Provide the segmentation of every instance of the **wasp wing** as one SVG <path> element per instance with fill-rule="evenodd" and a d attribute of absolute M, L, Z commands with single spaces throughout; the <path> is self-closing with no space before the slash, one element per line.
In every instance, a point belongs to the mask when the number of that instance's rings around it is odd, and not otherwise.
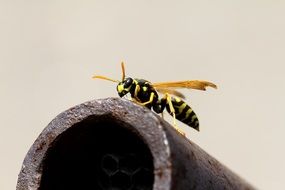
<path fill-rule="evenodd" d="M 206 87 L 211 87 L 216 89 L 218 87 L 215 84 L 207 81 L 199 80 L 187 80 L 189 81 L 184 81 L 170 82 L 152 83 L 153 86 L 158 89 L 159 88 L 184 88 L 193 89 L 202 90 L 206 90 Z"/>
<path fill-rule="evenodd" d="M 158 92 L 163 94 L 168 93 L 174 95 L 183 99 L 187 98 L 180 92 L 172 88 L 167 88 L 155 87 L 155 88 Z"/>

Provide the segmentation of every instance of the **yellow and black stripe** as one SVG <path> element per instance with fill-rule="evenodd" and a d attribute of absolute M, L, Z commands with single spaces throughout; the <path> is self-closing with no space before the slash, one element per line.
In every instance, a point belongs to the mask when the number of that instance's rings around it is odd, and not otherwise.
<path fill-rule="evenodd" d="M 175 113 L 176 119 L 177 119 L 182 122 L 198 131 L 199 131 L 199 122 L 197 117 L 195 113 L 190 106 L 186 104 L 183 100 L 177 97 L 172 97 L 171 100 Z M 169 104 L 167 102 L 166 108 L 168 112 L 172 115 L 170 112 Z"/>

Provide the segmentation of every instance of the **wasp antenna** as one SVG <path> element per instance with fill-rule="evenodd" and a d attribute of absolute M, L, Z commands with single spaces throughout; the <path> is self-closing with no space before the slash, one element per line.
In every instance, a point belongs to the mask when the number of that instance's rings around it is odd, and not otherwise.
<path fill-rule="evenodd" d="M 101 79 L 110 81 L 119 83 L 120 81 L 108 78 L 108 77 L 96 75 L 91 78 L 96 79 Z"/>
<path fill-rule="evenodd" d="M 122 60 L 121 64 L 122 74 L 122 81 L 124 81 L 125 77 L 125 71 L 124 62 Z"/>

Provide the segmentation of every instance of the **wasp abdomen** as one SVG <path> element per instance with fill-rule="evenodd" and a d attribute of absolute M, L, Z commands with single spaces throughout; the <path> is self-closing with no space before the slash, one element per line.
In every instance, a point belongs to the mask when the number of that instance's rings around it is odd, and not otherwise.
<path fill-rule="evenodd" d="M 197 117 L 195 113 L 190 106 L 185 103 L 184 101 L 179 98 L 175 97 L 176 98 L 172 97 L 171 101 L 175 112 L 176 119 L 199 131 L 199 122 Z M 166 106 L 167 111 L 172 115 L 170 111 L 170 108 L 168 103 Z"/>

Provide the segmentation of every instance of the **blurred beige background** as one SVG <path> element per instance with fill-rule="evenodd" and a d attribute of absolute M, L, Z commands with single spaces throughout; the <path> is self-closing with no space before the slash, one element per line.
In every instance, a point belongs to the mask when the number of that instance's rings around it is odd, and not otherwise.
<path fill-rule="evenodd" d="M 121 77 L 120 60 L 126 61 L 126 71 L 128 75 L 155 81 L 198 79 L 213 81 L 220 86 L 218 90 L 210 89 L 206 92 L 194 91 L 183 91 L 187 97 L 187 101 L 197 113 L 201 124 L 201 133 L 197 132 L 180 123 L 190 139 L 259 189 L 284 189 L 285 154 L 284 150 L 285 119 L 284 115 L 285 101 L 285 78 L 284 73 L 285 65 L 285 1 L 271 0 L 249 0 L 245 1 L 221 0 L 213 1 L 201 0 L 197 1 L 187 0 L 170 1 L 160 0 L 143 0 L 139 1 L 125 0 L 112 1 L 94 0 L 72 1 L 68 0 L 48 1 L 31 0 L 27 1 L 0 1 L 0 85 L 1 89 L 0 106 L 1 121 L 0 132 L 0 189 L 10 190 L 15 189 L 17 177 L 24 157 L 29 148 L 42 130 L 56 115 L 74 105 L 93 99 L 117 96 L 115 84 L 107 81 L 91 80 L 91 76 L 96 73 L 117 79 Z"/>

